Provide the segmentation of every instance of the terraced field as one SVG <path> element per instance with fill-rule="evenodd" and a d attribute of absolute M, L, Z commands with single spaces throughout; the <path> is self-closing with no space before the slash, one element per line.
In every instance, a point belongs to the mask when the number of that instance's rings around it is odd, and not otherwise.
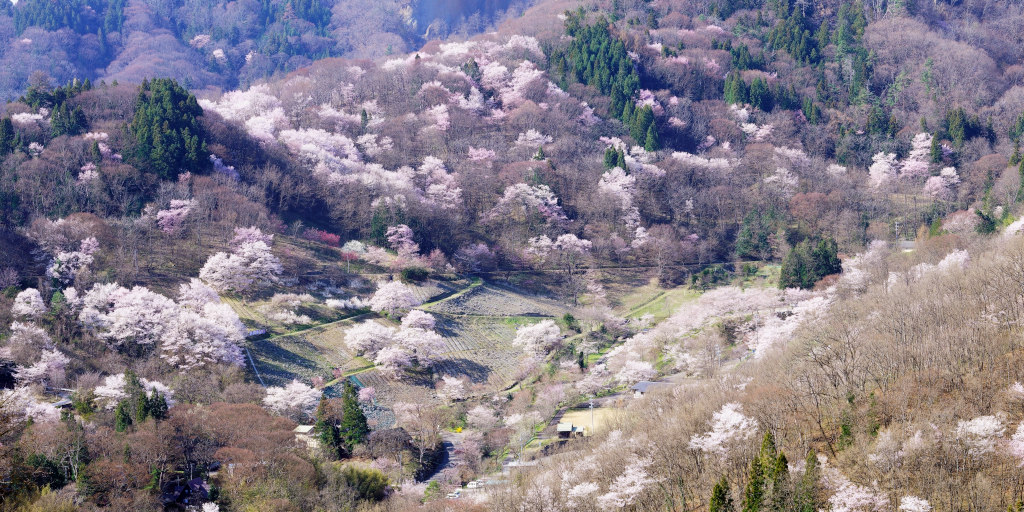
<path fill-rule="evenodd" d="M 490 394 L 512 385 L 523 358 L 523 352 L 512 345 L 517 326 L 535 322 L 544 317 L 558 317 L 564 314 L 564 308 L 545 298 L 516 293 L 513 289 L 487 283 L 429 281 L 415 287 L 417 297 L 429 302 L 423 307 L 437 317 L 437 330 L 444 338 L 446 346 L 435 373 L 465 378 L 471 393 Z M 394 402 L 435 400 L 431 373 L 413 374 L 399 381 L 384 378 L 369 361 L 348 351 L 344 343 L 345 331 L 357 322 L 369 319 L 386 323 L 390 321 L 368 314 L 281 335 L 250 341 L 250 349 L 255 365 L 267 386 L 282 385 L 295 377 L 307 382 L 317 376 L 330 380 L 333 368 L 341 368 L 346 378 L 352 378 L 363 387 L 375 387 L 377 402 L 372 408 L 374 422 L 383 427 L 395 421 L 388 409 Z M 244 303 L 231 303 L 245 319 L 258 322 L 260 312 Z"/>
<path fill-rule="evenodd" d="M 255 365 L 266 385 L 281 385 L 295 378 L 307 381 L 318 376 L 329 380 L 333 368 L 342 368 L 346 373 L 353 372 L 372 366 L 370 362 L 349 352 L 344 344 L 344 331 L 363 317 L 355 317 L 286 335 L 254 340 L 250 342 L 250 349 Z"/>
<path fill-rule="evenodd" d="M 454 315 L 483 316 L 559 316 L 564 313 L 564 308 L 549 299 L 522 294 L 506 288 L 490 284 L 482 284 L 448 299 L 430 305 L 424 308 L 432 312 Z"/>

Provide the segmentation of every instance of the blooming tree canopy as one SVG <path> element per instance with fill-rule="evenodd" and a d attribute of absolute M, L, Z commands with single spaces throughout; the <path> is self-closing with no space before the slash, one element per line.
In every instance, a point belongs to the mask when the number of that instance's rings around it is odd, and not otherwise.
<path fill-rule="evenodd" d="M 410 287 L 398 281 L 391 281 L 386 283 L 381 283 L 369 302 L 371 309 L 376 312 L 392 315 L 401 310 L 410 308 L 420 304 L 421 300 L 417 298 Z"/>
<path fill-rule="evenodd" d="M 740 403 L 726 403 L 720 411 L 713 414 L 711 430 L 705 434 L 692 436 L 689 444 L 690 448 L 723 456 L 727 454 L 731 445 L 735 442 L 749 439 L 757 434 L 757 425 L 754 419 L 744 415 Z"/>
<path fill-rule="evenodd" d="M 200 271 L 199 278 L 217 291 L 245 291 L 254 286 L 262 286 L 278 282 L 278 277 L 284 270 L 278 258 L 272 254 L 270 247 L 263 237 L 262 233 L 244 232 L 236 234 L 235 240 L 241 242 L 232 254 L 218 252 L 210 257 Z"/>
<path fill-rule="evenodd" d="M 358 354 L 364 354 L 374 358 L 378 351 L 392 343 L 395 335 L 395 330 L 391 328 L 374 321 L 366 321 L 355 325 L 345 333 L 345 342 L 347 347 L 354 352 Z"/>
<path fill-rule="evenodd" d="M 657 373 L 652 364 L 648 362 L 634 360 L 630 360 L 625 363 L 622 368 L 616 376 L 616 379 L 621 383 L 627 385 L 631 385 L 635 383 L 652 379 Z"/>
<path fill-rule="evenodd" d="M 314 412 L 319 402 L 322 392 L 295 379 L 284 387 L 276 386 L 268 387 L 263 402 L 264 406 L 269 410 L 277 414 L 299 419 L 309 416 Z"/>
<path fill-rule="evenodd" d="M 561 341 L 561 334 L 560 330 L 553 320 L 548 319 L 529 326 L 520 327 L 517 331 L 516 337 L 513 341 L 514 345 L 520 347 L 529 354 L 542 356 L 557 348 Z"/>
<path fill-rule="evenodd" d="M 39 317 L 47 310 L 40 293 L 36 288 L 29 288 L 17 294 L 14 300 L 11 311 L 14 315 L 18 317 L 34 319 Z"/>
<path fill-rule="evenodd" d="M 421 310 L 411 310 L 402 318 L 402 328 L 415 328 L 429 330 L 434 329 L 436 321 L 433 315 Z"/>

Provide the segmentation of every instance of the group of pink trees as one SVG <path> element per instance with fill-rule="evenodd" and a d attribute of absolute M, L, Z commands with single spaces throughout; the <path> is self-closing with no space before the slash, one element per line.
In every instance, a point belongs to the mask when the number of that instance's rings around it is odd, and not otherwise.
<path fill-rule="evenodd" d="M 245 330 L 237 315 L 227 304 L 221 303 L 215 291 L 194 278 L 190 283 L 181 285 L 178 303 L 144 287 L 125 288 L 115 284 L 96 284 L 83 296 L 79 318 L 85 327 L 113 348 L 134 354 L 157 350 L 163 360 L 175 368 L 188 369 L 220 363 L 242 365 L 242 356 L 239 344 L 244 340 Z"/>
<path fill-rule="evenodd" d="M 232 243 L 235 247 L 232 253 L 218 252 L 210 257 L 200 271 L 199 278 L 219 292 L 244 292 L 253 288 L 276 283 L 283 270 L 280 260 L 271 252 L 272 235 L 262 233 L 258 228 L 236 228 Z"/>
<path fill-rule="evenodd" d="M 415 366 L 426 368 L 433 366 L 438 360 L 445 347 L 444 338 L 434 330 L 435 320 L 430 314 L 414 309 L 406 315 L 398 329 L 393 328 L 371 320 L 360 323 L 349 329 L 345 336 L 345 342 L 349 349 L 372 360 L 382 374 L 390 378 L 400 378 L 406 370 Z"/>

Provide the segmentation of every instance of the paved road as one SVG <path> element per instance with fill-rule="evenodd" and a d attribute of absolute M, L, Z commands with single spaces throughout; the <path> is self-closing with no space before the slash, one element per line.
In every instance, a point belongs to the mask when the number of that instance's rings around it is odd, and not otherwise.
<path fill-rule="evenodd" d="M 462 459 L 455 453 L 455 445 L 461 442 L 464 436 L 462 433 L 444 432 L 442 435 L 442 444 L 446 451 L 442 464 L 438 467 L 437 471 L 426 480 L 427 483 L 437 480 L 441 475 L 445 469 L 457 466 L 462 463 Z"/>

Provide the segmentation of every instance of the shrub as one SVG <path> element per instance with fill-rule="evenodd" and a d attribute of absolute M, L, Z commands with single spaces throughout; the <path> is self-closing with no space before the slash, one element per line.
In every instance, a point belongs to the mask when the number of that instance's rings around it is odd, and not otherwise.
<path fill-rule="evenodd" d="M 368 468 L 363 468 L 349 465 L 342 470 L 342 474 L 347 484 L 353 488 L 358 498 L 363 500 L 378 501 L 382 500 L 387 494 L 388 480 L 386 476 L 381 472 L 377 470 Z"/>
<path fill-rule="evenodd" d="M 429 270 L 419 267 L 409 267 L 402 270 L 401 275 L 403 281 L 408 282 L 419 282 L 425 280 L 429 275 Z"/>

